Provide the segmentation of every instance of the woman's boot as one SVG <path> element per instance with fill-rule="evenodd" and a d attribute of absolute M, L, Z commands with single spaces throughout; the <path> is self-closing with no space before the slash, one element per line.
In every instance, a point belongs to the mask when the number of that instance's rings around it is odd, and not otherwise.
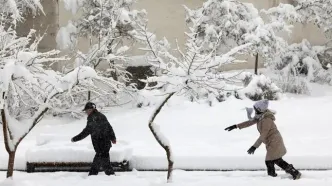
<path fill-rule="evenodd" d="M 275 159 L 275 163 L 287 173 L 291 174 L 294 180 L 296 180 L 300 178 L 301 177 L 301 173 L 292 166 L 294 165 L 289 164 L 281 158 L 276 160 Z"/>
<path fill-rule="evenodd" d="M 275 171 L 274 161 L 267 161 L 265 162 L 267 167 L 267 171 L 268 175 L 272 177 L 276 177 L 277 175 Z"/>
<path fill-rule="evenodd" d="M 296 169 L 294 168 L 292 164 L 291 164 L 284 170 L 288 173 L 291 174 L 294 180 L 296 180 L 300 178 L 301 177 L 301 173 Z"/>

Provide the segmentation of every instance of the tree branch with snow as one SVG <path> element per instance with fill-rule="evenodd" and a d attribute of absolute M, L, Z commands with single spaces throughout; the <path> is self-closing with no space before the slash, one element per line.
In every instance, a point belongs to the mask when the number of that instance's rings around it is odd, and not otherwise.
<path fill-rule="evenodd" d="M 332 9 L 332 2 L 329 0 L 295 0 L 294 5 L 288 4 L 280 4 L 279 6 L 271 8 L 267 10 L 263 10 L 269 17 L 270 21 L 278 23 L 283 24 L 289 23 L 287 24 L 292 24 L 296 22 L 302 23 L 304 24 L 309 23 L 313 23 L 325 33 L 327 37 L 331 37 L 332 29 L 332 15 L 331 17 Z"/>
<path fill-rule="evenodd" d="M 16 27 L 17 21 L 23 21 L 24 19 L 23 14 L 27 12 L 32 12 L 33 16 L 37 14 L 37 12 L 45 14 L 42 6 L 40 0 L 1 0 L 0 2 L 2 6 L 0 7 L 1 23 L 7 22 L 5 24 L 9 24 L 15 27 Z"/>

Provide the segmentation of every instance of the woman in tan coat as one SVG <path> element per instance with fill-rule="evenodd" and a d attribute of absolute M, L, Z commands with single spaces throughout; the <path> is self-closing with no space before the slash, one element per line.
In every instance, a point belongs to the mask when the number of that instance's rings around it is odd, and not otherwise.
<path fill-rule="evenodd" d="M 284 144 L 283 139 L 274 122 L 275 118 L 274 113 L 268 109 L 268 100 L 262 100 L 254 103 L 255 116 L 254 118 L 239 124 L 228 127 L 224 130 L 230 131 L 237 128 L 241 129 L 252 126 L 252 125 L 257 124 L 257 128 L 260 134 L 259 138 L 258 138 L 254 144 L 248 151 L 249 154 L 254 154 L 255 151 L 263 142 L 266 146 L 267 151 L 265 161 L 267 167 L 267 171 L 269 176 L 276 177 L 275 169 L 274 165 L 276 164 L 288 173 L 292 175 L 293 179 L 298 179 L 301 177 L 301 173 L 292 166 L 294 165 L 289 164 L 281 158 L 286 154 L 287 151 Z"/>

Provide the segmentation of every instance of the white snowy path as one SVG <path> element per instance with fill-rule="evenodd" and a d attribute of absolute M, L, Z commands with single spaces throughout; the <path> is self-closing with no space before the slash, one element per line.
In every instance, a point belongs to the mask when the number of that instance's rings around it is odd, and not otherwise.
<path fill-rule="evenodd" d="M 175 171 L 174 174 L 173 182 L 169 184 L 165 183 L 166 172 L 140 172 L 118 173 L 118 176 L 114 177 L 109 177 L 102 174 L 94 177 L 87 177 L 86 173 L 68 173 L 64 172 L 54 173 L 43 173 L 29 174 L 21 172 L 15 172 L 15 176 L 14 180 L 6 180 L 0 183 L 1 186 L 71 186 L 77 185 L 82 186 L 107 186 L 111 185 L 118 186 L 195 186 L 266 186 L 332 186 L 332 171 L 311 172 L 313 171 L 303 172 L 303 178 L 299 180 L 295 180 L 288 179 L 288 176 L 282 172 L 278 172 L 280 176 L 276 178 L 267 177 L 265 172 L 257 171 L 259 172 L 195 172 Z M 0 177 L 5 178 L 5 173 L 0 171 Z"/>
<path fill-rule="evenodd" d="M 206 104 L 200 104 L 174 99 L 162 110 L 156 121 L 164 133 L 170 140 L 174 154 L 176 168 L 225 169 L 264 169 L 265 148 L 263 144 L 252 156 L 247 154 L 247 149 L 255 142 L 259 135 L 255 126 L 248 129 L 229 132 L 224 131 L 225 127 L 246 120 L 246 115 L 243 107 L 252 106 L 253 102 L 231 99 L 211 107 Z M 284 139 L 288 152 L 285 159 L 299 169 L 332 169 L 332 151 L 330 147 L 332 143 L 332 138 L 331 134 L 332 126 L 331 110 L 332 104 L 332 95 L 312 98 L 285 98 L 280 101 L 271 102 L 271 108 L 277 110 L 277 125 Z M 122 109 L 114 109 L 106 114 L 115 130 L 118 139 L 129 142 L 132 146 L 134 152 L 133 166 L 138 169 L 167 168 L 165 153 L 156 142 L 148 128 L 147 122 L 156 106 L 152 106 L 147 108 L 126 110 Z M 68 138 L 63 140 L 63 145 L 71 145 L 70 138 L 80 132 L 86 126 L 86 119 L 75 121 L 53 118 L 45 118 L 21 144 L 17 152 L 15 168 L 20 169 L 25 169 L 25 151 L 35 145 L 39 133 L 46 133 Z M 7 164 L 7 154 L 3 146 L 3 142 L 1 137 L 0 142 L 0 169 L 5 169 Z M 79 146 L 90 142 L 89 136 L 81 143 L 75 143 Z M 64 154 L 64 159 L 69 155 Z"/>

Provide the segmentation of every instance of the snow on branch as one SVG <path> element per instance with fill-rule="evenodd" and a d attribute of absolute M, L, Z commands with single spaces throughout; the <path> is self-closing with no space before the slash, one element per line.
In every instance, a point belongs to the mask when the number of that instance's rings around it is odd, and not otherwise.
<path fill-rule="evenodd" d="M 28 11 L 29 11 L 36 15 L 37 11 L 39 11 L 44 14 L 43 8 L 41 4 L 40 0 L 0 0 L 1 5 L 2 5 L 0 9 L 1 21 L 6 20 L 7 23 L 14 24 L 15 27 L 17 21 L 21 21 L 24 19 L 23 18 L 22 14 Z"/>
<path fill-rule="evenodd" d="M 331 14 L 332 6 L 332 2 L 329 0 L 295 0 L 295 6 L 288 4 L 281 4 L 277 7 L 272 8 L 268 10 L 263 10 L 269 17 L 272 22 L 276 22 L 281 23 L 286 21 L 290 24 L 297 22 L 304 23 L 312 23 L 316 25 L 323 30 L 326 36 L 330 37 L 332 32 L 332 18 Z"/>
<path fill-rule="evenodd" d="M 53 86 L 62 89 L 61 93 L 53 97 L 51 104 L 52 111 L 58 114 L 72 112 L 80 112 L 81 110 L 77 110 L 78 106 L 80 108 L 88 99 L 87 97 L 89 92 L 94 95 L 95 102 L 101 102 L 100 106 L 107 105 L 107 101 L 117 104 L 121 101 L 117 100 L 118 94 L 129 91 L 125 84 L 115 80 L 101 76 L 92 68 L 87 66 L 79 66 L 73 70 L 73 71 L 62 77 L 55 77 L 60 82 Z"/>

